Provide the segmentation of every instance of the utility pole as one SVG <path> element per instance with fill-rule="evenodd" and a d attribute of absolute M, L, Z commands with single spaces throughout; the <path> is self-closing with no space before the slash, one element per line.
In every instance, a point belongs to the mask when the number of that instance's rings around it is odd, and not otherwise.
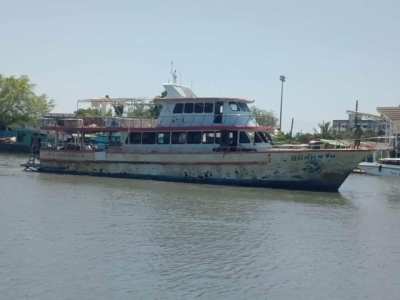
<path fill-rule="evenodd" d="M 355 116 L 354 125 L 356 129 L 358 125 L 358 100 L 356 100 L 355 112 Z"/>
<path fill-rule="evenodd" d="M 280 110 L 279 127 L 279 131 L 283 130 L 282 129 L 282 113 L 283 97 L 283 90 L 284 82 L 286 81 L 286 77 L 283 75 L 280 76 L 281 86 L 281 93 L 280 106 Z"/>
<path fill-rule="evenodd" d="M 290 138 L 292 138 L 293 134 L 294 119 L 293 116 L 291 122 L 290 134 Z"/>

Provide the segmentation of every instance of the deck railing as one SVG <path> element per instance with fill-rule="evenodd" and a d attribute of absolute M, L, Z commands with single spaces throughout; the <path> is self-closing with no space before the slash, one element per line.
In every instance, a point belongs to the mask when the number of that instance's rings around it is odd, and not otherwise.
<path fill-rule="evenodd" d="M 116 129 L 120 128 L 129 129 L 151 128 L 180 127 L 201 127 L 221 125 L 224 126 L 257 126 L 258 122 L 257 121 L 258 117 L 246 114 L 225 114 L 221 115 L 205 114 L 181 114 L 183 115 L 163 116 L 156 119 L 142 118 L 106 117 L 92 117 L 69 119 L 64 119 L 46 118 L 42 119 L 42 128 L 45 129 L 74 130 L 72 129 L 88 128 L 97 129 L 95 128 Z"/>

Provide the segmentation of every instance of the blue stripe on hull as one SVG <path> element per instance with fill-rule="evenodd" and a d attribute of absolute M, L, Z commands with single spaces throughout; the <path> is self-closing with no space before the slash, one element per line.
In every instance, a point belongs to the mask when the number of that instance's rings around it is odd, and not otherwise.
<path fill-rule="evenodd" d="M 45 168 L 39 168 L 39 172 L 78 175 L 84 175 L 102 177 L 122 178 L 145 179 L 164 181 L 210 184 L 223 185 L 239 186 L 260 187 L 295 190 L 321 191 L 332 192 L 337 192 L 342 182 L 327 182 L 315 180 L 282 181 L 280 180 L 245 180 L 227 179 L 205 178 L 178 177 L 150 175 L 139 175 L 123 173 L 117 173 L 83 172 L 63 170 L 63 169 L 47 167 Z"/>

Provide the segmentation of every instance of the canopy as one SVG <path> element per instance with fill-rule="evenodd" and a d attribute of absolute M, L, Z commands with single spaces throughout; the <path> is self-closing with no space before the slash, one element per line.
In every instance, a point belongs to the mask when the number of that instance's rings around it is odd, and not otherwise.
<path fill-rule="evenodd" d="M 391 121 L 400 121 L 400 107 L 378 107 L 377 110 L 380 113 L 386 118 L 390 120 Z"/>

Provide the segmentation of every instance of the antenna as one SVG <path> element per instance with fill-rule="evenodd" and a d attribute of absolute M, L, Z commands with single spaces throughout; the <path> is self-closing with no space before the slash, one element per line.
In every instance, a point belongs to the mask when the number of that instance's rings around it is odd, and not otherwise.
<path fill-rule="evenodd" d="M 174 69 L 174 65 L 172 60 L 171 62 L 171 66 L 170 73 L 172 77 L 172 83 L 175 84 L 177 83 L 177 76 L 176 72 L 177 73 L 176 69 Z"/>

